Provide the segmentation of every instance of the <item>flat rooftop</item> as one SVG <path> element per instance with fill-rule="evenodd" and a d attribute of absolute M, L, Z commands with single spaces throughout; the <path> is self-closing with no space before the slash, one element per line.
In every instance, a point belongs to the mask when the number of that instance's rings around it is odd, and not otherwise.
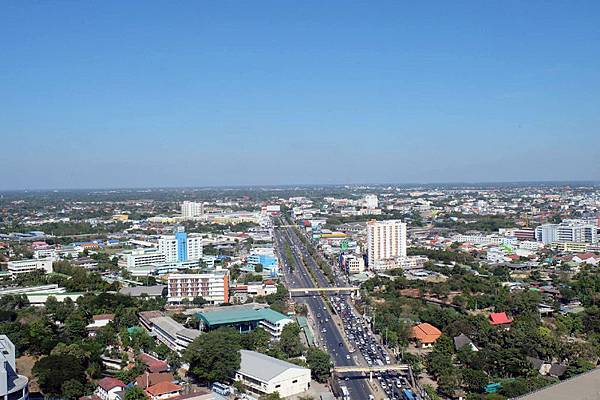
<path fill-rule="evenodd" d="M 222 309 L 204 312 L 199 312 L 197 315 L 206 325 L 210 327 L 248 322 L 255 322 L 265 320 L 273 324 L 274 324 L 284 319 L 289 319 L 289 317 L 285 315 L 268 308 L 252 309 L 254 308 L 241 308 L 229 309 L 229 307 L 223 307 Z"/>
<path fill-rule="evenodd" d="M 600 400 L 600 367 L 588 372 L 578 375 L 566 380 L 531 393 L 518 397 L 512 399 L 516 400 L 570 400 L 574 399 L 581 400 Z"/>

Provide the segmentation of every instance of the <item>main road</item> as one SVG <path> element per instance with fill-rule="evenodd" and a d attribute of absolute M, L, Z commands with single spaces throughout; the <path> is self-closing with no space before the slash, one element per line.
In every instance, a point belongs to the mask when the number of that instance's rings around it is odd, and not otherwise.
<path fill-rule="evenodd" d="M 284 260 L 285 265 L 283 271 L 288 286 L 294 288 L 308 288 L 315 287 L 307 268 L 311 268 L 318 281 L 319 286 L 324 287 L 330 286 L 314 260 L 296 234 L 294 230 L 288 227 L 274 228 L 274 237 L 280 258 Z M 318 330 L 315 336 L 320 336 L 327 351 L 330 355 L 335 366 L 352 366 L 356 363 L 346 344 L 338 327 L 335 323 L 329 307 L 320 295 L 307 295 L 295 297 L 296 301 L 306 304 Z M 368 399 L 371 394 L 370 389 L 365 379 L 350 379 L 340 383 L 345 386 L 349 389 L 351 399 Z M 290 245 L 292 260 L 288 259 L 286 253 L 286 244 Z M 308 266 L 304 264 L 303 260 L 307 260 Z"/>

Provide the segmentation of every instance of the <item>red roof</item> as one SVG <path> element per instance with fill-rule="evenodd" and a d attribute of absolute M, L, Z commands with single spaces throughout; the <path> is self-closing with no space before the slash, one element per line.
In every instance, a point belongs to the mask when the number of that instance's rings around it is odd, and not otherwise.
<path fill-rule="evenodd" d="M 174 384 L 170 382 L 161 382 L 157 384 L 150 387 L 146 389 L 146 392 L 152 396 L 158 396 L 179 391 L 183 388 L 178 385 Z"/>
<path fill-rule="evenodd" d="M 139 356 L 139 360 L 143 362 L 146 366 L 149 372 L 164 372 L 168 370 L 168 364 L 166 361 L 160 360 L 156 358 L 145 353 L 141 353 Z"/>
<path fill-rule="evenodd" d="M 489 315 L 490 324 L 495 325 L 509 324 L 513 322 L 512 321 L 507 315 L 505 312 L 501 312 L 497 313 L 493 313 Z"/>
<path fill-rule="evenodd" d="M 108 392 L 109 391 L 116 387 L 120 387 L 123 388 L 127 385 L 120 380 L 112 377 L 106 377 L 98 381 L 98 386 L 99 386 L 103 389 Z"/>
<path fill-rule="evenodd" d="M 95 321 L 106 320 L 113 320 L 115 316 L 114 314 L 100 314 L 96 315 L 93 315 L 92 319 Z"/>

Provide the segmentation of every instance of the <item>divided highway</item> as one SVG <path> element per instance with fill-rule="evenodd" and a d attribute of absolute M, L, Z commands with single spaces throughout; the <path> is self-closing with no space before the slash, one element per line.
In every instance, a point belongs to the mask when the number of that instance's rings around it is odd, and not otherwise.
<path fill-rule="evenodd" d="M 281 259 L 284 260 L 285 266 L 283 270 L 288 287 L 295 288 L 310 288 L 315 286 L 307 269 L 311 268 L 318 281 L 319 286 L 326 287 L 330 285 L 314 260 L 296 234 L 294 230 L 289 227 L 279 227 L 274 230 L 275 243 Z M 313 319 L 317 324 L 324 347 L 331 356 L 335 366 L 348 366 L 357 365 L 349 351 L 340 331 L 333 320 L 331 311 L 320 295 L 311 293 L 293 298 L 298 302 L 306 304 Z M 340 383 L 348 388 L 351 399 L 369 399 L 371 392 L 368 383 L 363 378 L 349 379 Z M 293 260 L 288 260 L 286 253 L 286 242 L 290 247 Z M 310 265 L 305 266 L 303 259 Z M 292 272 L 290 265 L 295 267 Z"/>

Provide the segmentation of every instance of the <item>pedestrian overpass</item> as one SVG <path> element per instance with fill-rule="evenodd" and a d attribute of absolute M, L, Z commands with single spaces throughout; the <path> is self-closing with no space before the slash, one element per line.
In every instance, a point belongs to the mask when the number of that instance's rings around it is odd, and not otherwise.
<path fill-rule="evenodd" d="M 390 365 L 364 367 L 366 366 L 337 366 L 332 369 L 333 372 L 339 374 L 349 373 L 353 372 L 364 373 L 369 372 L 369 380 L 373 380 L 373 372 L 398 371 L 409 371 L 411 367 L 407 364 L 388 364 Z"/>
<path fill-rule="evenodd" d="M 360 294 L 360 288 L 356 286 L 350 286 L 346 287 L 321 287 L 299 288 L 288 288 L 288 291 L 291 298 L 293 293 L 301 293 L 307 295 L 311 293 L 330 293 L 349 292 L 353 298 L 356 295 L 358 298 Z"/>

